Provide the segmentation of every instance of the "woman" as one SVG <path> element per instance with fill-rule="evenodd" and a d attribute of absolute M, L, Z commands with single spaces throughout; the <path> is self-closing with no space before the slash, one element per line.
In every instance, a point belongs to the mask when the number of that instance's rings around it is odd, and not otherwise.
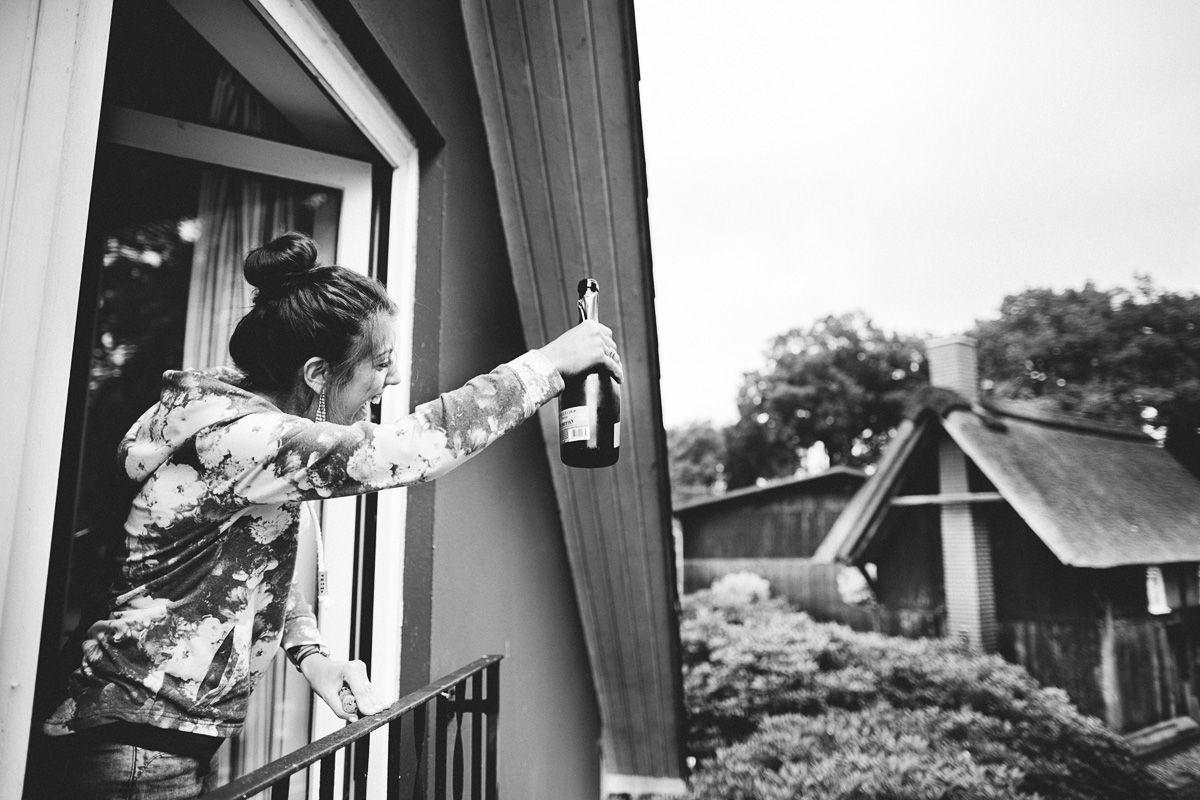
<path fill-rule="evenodd" d="M 619 380 L 623 373 L 609 329 L 587 321 L 552 342 L 417 408 L 413 414 L 385 426 L 368 422 L 368 404 L 379 401 L 385 387 L 402 380 L 394 355 L 395 306 L 380 283 L 338 266 L 319 266 L 313 241 L 293 232 L 249 253 L 244 276 L 256 289 L 254 304 L 230 337 L 230 352 L 238 368 L 167 372 L 161 399 L 134 424 L 118 449 L 123 469 L 139 487 L 124 526 L 127 552 L 105 616 L 87 629 L 82 663 L 69 680 L 68 698 L 45 724 L 46 733 L 64 736 L 71 780 L 79 782 L 71 797 L 194 797 L 211 783 L 213 755 L 223 739 L 241 729 L 251 691 L 280 646 L 337 716 L 353 719 L 338 694 L 347 685 L 360 713 L 376 713 L 386 706 L 385 694 L 369 682 L 363 662 L 336 660 L 324 649 L 311 608 L 292 587 L 302 502 L 430 481 L 457 466 L 527 418 L 562 389 L 562 378 L 602 364 Z"/>

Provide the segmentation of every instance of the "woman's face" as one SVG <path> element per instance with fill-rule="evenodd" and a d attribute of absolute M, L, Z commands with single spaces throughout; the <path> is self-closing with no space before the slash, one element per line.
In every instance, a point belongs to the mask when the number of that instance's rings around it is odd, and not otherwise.
<path fill-rule="evenodd" d="M 400 383 L 400 374 L 395 355 L 395 317 L 389 314 L 380 314 L 368 330 L 371 346 L 366 356 L 356 363 L 348 381 L 327 397 L 329 421 L 345 424 L 369 418 L 369 404 L 380 402 L 384 387 Z"/>

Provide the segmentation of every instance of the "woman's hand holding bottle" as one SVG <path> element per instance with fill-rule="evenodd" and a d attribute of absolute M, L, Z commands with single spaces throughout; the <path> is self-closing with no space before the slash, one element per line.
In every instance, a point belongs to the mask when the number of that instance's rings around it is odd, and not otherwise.
<path fill-rule="evenodd" d="M 565 377 L 576 375 L 602 365 L 619 383 L 623 378 L 623 369 L 610 328 L 594 320 L 586 320 L 566 331 L 539 350 Z"/>

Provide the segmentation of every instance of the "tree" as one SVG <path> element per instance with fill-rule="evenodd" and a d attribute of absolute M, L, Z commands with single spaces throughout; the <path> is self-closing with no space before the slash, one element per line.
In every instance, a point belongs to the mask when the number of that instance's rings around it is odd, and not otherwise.
<path fill-rule="evenodd" d="M 1099 420 L 1147 427 L 1188 468 L 1200 475 L 1200 296 L 1161 291 L 1146 277 L 1139 277 L 1135 289 L 1098 290 L 1090 281 L 1081 289 L 1053 290 L 1040 287 L 1005 297 L 997 319 L 978 322 L 973 334 L 979 343 L 980 372 L 990 381 L 993 396 L 1031 400 L 1049 408 L 1088 416 Z"/>
<path fill-rule="evenodd" d="M 902 418 L 906 398 L 914 387 L 927 382 L 923 344 L 918 338 L 880 331 L 862 311 L 819 319 L 808 329 L 794 329 L 775 338 L 767 349 L 765 368 L 746 375 L 738 396 L 740 419 L 728 432 L 729 457 L 726 467 L 730 489 L 755 483 L 757 479 L 788 476 L 803 466 L 804 450 L 821 441 L 832 465 L 864 466 L 874 464 Z"/>
<path fill-rule="evenodd" d="M 667 442 L 673 505 L 677 506 L 683 503 L 721 493 L 725 487 L 724 475 L 726 455 L 725 434 L 710 422 L 699 421 L 672 428 L 667 431 Z"/>

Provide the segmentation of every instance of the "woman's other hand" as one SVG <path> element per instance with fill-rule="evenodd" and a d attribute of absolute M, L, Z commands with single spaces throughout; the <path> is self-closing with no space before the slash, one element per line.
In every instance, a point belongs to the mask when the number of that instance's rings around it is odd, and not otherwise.
<path fill-rule="evenodd" d="M 388 703 L 382 692 L 369 681 L 365 664 L 361 661 L 341 661 L 327 658 L 321 655 L 313 655 L 304 659 L 300 669 L 314 691 L 333 711 L 338 717 L 348 721 L 355 721 L 358 717 L 380 712 L 387 707 Z M 350 696 L 355 703 L 344 703 L 340 694 L 344 686 L 348 687 Z"/>
<path fill-rule="evenodd" d="M 623 369 L 612 335 L 611 329 L 593 320 L 586 320 L 567 331 L 543 347 L 539 351 L 553 364 L 564 377 L 576 375 L 589 370 L 596 366 L 603 366 L 619 382 L 623 380 Z"/>

